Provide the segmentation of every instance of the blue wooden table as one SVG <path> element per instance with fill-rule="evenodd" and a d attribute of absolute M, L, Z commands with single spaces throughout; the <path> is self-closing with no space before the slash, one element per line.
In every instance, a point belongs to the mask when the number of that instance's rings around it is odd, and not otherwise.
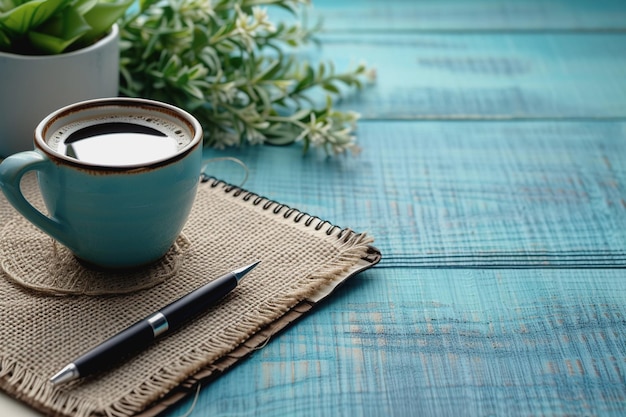
<path fill-rule="evenodd" d="M 306 52 L 314 59 L 332 59 L 340 69 L 364 61 L 377 70 L 377 83 L 358 94 L 348 94 L 337 106 L 362 113 L 358 136 L 363 152 L 357 157 L 327 159 L 314 153 L 302 158 L 298 146 L 250 148 L 239 151 L 211 152 L 211 156 L 233 155 L 246 162 L 252 173 L 244 188 L 356 230 L 371 232 L 384 258 L 378 266 L 352 279 L 320 307 L 202 390 L 195 405 L 193 395 L 164 414 L 178 417 L 193 407 L 190 416 L 453 416 L 552 415 L 617 416 L 626 415 L 626 50 L 626 1 L 423 0 L 349 1 L 315 0 L 315 14 L 324 17 L 323 49 Z M 237 183 L 237 169 L 226 166 L 214 174 Z"/>

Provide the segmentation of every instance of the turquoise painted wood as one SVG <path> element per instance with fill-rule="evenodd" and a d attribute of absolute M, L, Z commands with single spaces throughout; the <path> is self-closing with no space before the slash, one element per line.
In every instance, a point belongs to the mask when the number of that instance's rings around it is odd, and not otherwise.
<path fill-rule="evenodd" d="M 625 408 L 624 318 L 626 307 L 623 270 L 537 269 L 528 270 L 422 269 L 397 268 L 369 271 L 351 281 L 319 309 L 273 340 L 247 360 L 203 389 L 192 416 L 456 416 L 581 415 L 622 416 Z M 191 407 L 190 399 L 166 415 L 179 417 Z"/>
<path fill-rule="evenodd" d="M 396 0 L 389 1 L 369 0 L 313 0 L 314 12 L 311 17 L 321 19 L 326 30 L 334 32 L 351 31 L 373 32 L 420 31 L 570 31 L 624 31 L 626 27 L 626 14 L 622 0 L 559 0 L 555 1 L 535 0 L 514 1 L 510 0 Z"/>
<path fill-rule="evenodd" d="M 241 152 L 227 152 L 243 160 L 251 170 L 250 181 L 243 186 L 265 196 L 333 221 L 338 225 L 372 233 L 384 255 L 381 266 L 561 267 L 626 266 L 626 198 L 621 184 L 626 183 L 626 122 L 484 122 L 395 122 L 367 121 L 360 124 L 358 133 L 363 151 L 357 158 L 321 159 L 318 154 L 301 157 L 301 148 L 249 148 Z M 207 167 L 212 175 L 226 177 L 235 184 L 241 179 L 241 168 L 233 164 Z"/>
<path fill-rule="evenodd" d="M 231 155 L 242 159 L 252 171 L 245 188 L 345 226 L 372 233 L 385 258 L 379 266 L 354 278 L 315 310 L 201 391 L 190 416 L 517 416 L 542 415 L 626 416 L 626 165 L 626 3 L 622 1 L 407 0 L 349 1 L 315 0 L 316 13 L 327 21 L 322 50 L 307 49 L 302 58 L 334 60 L 339 68 L 364 60 L 377 68 L 378 82 L 359 95 L 347 95 L 339 106 L 363 112 L 358 134 L 363 153 L 357 157 L 327 159 L 315 153 L 302 157 L 300 146 L 208 152 L 207 157 Z M 210 166 L 211 173 L 237 184 L 242 171 L 224 163 Z M 183 415 L 193 407 L 191 397 L 165 413 L 166 417 Z"/>
<path fill-rule="evenodd" d="M 339 68 L 351 68 L 363 61 L 377 72 L 377 83 L 359 94 L 349 94 L 338 108 L 356 110 L 366 119 L 552 119 L 575 118 L 610 119 L 626 116 L 626 43 L 626 33 L 532 33 L 528 34 L 506 33 L 399 34 L 391 32 L 387 33 L 330 34 L 322 37 L 323 46 L 320 52 L 311 51 L 310 59 L 332 59 Z"/>

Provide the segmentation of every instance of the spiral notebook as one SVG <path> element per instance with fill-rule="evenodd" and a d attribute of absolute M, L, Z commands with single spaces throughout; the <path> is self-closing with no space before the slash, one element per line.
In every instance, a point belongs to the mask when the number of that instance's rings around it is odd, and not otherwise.
<path fill-rule="evenodd" d="M 0 196 L 0 267 L 3 276 L 0 283 L 3 300 L 0 311 L 5 323 L 0 329 L 0 389 L 45 414 L 76 416 L 151 416 L 157 414 L 215 378 L 263 344 L 272 336 L 308 312 L 348 278 L 376 264 L 381 256 L 370 235 L 339 227 L 327 221 L 214 178 L 205 178 L 200 186 L 191 216 L 182 234 L 170 251 L 160 262 L 145 270 L 116 273 L 84 269 L 69 252 L 25 221 Z M 150 348 L 102 374 L 56 387 L 47 382 L 50 376 L 66 363 L 121 329 L 223 273 L 257 259 L 262 262 L 240 286 L 217 305 L 176 333 L 158 341 Z M 28 176 L 23 183 L 24 194 L 36 205 L 42 207 L 35 179 Z"/>

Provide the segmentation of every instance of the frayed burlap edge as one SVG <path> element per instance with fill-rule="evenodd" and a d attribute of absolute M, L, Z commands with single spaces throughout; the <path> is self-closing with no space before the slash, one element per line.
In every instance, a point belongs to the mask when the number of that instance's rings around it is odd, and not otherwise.
<path fill-rule="evenodd" d="M 348 229 L 342 229 L 326 221 L 220 181 L 213 178 L 211 187 L 219 186 L 228 194 L 247 202 L 258 210 L 260 214 L 271 216 L 282 216 L 284 220 L 304 229 L 334 245 L 338 252 L 332 261 L 308 274 L 307 279 L 316 283 L 306 288 L 294 286 L 284 295 L 275 299 L 261 311 L 256 320 L 247 320 L 244 324 L 250 325 L 251 331 L 241 331 L 237 329 L 227 329 L 218 337 L 206 342 L 175 362 L 161 368 L 157 373 L 114 403 L 105 405 L 96 401 L 74 396 L 69 392 L 57 389 L 44 379 L 18 364 L 5 358 L 0 358 L 0 385 L 4 391 L 49 415 L 85 417 L 97 416 L 122 417 L 138 414 L 165 397 L 177 387 L 195 381 L 194 375 L 212 373 L 211 366 L 224 361 L 229 367 L 259 345 L 257 337 L 248 349 L 242 349 L 256 334 L 267 328 L 309 299 L 309 304 L 313 304 L 326 296 L 336 286 L 353 274 L 347 273 L 359 262 L 371 255 L 373 238 L 364 233 L 356 233 Z M 300 314 L 304 314 L 309 309 L 305 307 Z M 154 407 L 157 412 L 163 411 L 158 407 Z"/>
<path fill-rule="evenodd" d="M 242 323 L 244 328 L 251 324 L 256 326 L 255 330 L 250 332 L 241 332 L 236 329 L 226 329 L 219 337 L 209 341 L 175 364 L 162 368 L 159 373 L 123 398 L 116 404 L 103 410 L 105 416 L 120 417 L 136 414 L 144 410 L 147 405 L 155 402 L 202 370 L 221 360 L 227 359 L 232 365 L 246 354 L 240 352 L 231 356 L 238 348 L 249 340 L 258 332 L 285 315 L 301 302 L 311 297 L 315 298 L 320 290 L 326 293 L 328 285 L 337 284 L 347 278 L 346 273 L 357 262 L 367 256 L 371 249 L 372 238 L 367 235 L 344 231 L 343 237 L 337 233 L 327 235 L 328 239 L 335 239 L 339 252 L 332 262 L 320 269 L 309 274 L 308 279 L 320 282 L 317 286 L 304 291 L 293 288 L 289 295 L 274 299 L 272 305 L 265 308 L 256 320 Z M 89 415 L 75 414 L 80 417 Z M 259 344 L 253 344 L 255 348 Z"/>
<path fill-rule="evenodd" d="M 148 408 L 140 413 L 136 417 L 154 417 L 171 407 L 190 395 L 198 395 L 200 388 L 209 384 L 238 363 L 244 358 L 267 345 L 270 339 L 288 327 L 310 311 L 335 288 L 349 278 L 377 264 L 380 260 L 382 255 L 376 247 L 368 246 L 367 255 L 364 257 L 348 271 L 345 279 L 329 282 L 329 286 L 308 298 L 303 300 L 277 319 L 255 333 L 231 352 L 201 369 L 196 373 L 182 382 L 165 397 L 154 403 Z"/>

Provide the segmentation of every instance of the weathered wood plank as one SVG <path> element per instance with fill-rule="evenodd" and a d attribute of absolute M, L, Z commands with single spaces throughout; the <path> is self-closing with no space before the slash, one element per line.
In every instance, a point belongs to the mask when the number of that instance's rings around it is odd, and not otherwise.
<path fill-rule="evenodd" d="M 624 273 L 619 270 L 444 270 L 376 269 L 357 276 L 321 307 L 203 390 L 192 416 L 350 416 L 583 415 L 621 416 L 626 410 L 626 361 L 626 292 L 623 285 Z M 191 398 L 165 414 L 172 417 L 184 414 L 192 404 Z"/>
<path fill-rule="evenodd" d="M 311 50 L 305 58 L 312 60 L 333 60 L 339 70 L 353 67 L 363 61 L 376 70 L 377 82 L 359 94 L 348 95 L 338 107 L 358 111 L 367 119 L 503 119 L 626 118 L 626 34 L 502 34 L 496 35 L 476 34 L 419 35 L 405 34 L 362 34 L 330 35 L 323 37 L 321 51 Z"/>
<path fill-rule="evenodd" d="M 464 31 L 501 30 L 505 31 L 564 30 L 568 31 L 619 30 L 626 30 L 626 3 L 620 0 L 597 0 L 593 1 L 581 0 L 559 1 L 529 0 L 520 1 L 498 0 L 389 0 L 384 2 L 373 0 L 313 0 L 314 9 L 313 18 L 321 16 L 326 30 L 333 32 L 361 30 L 362 31 Z"/>
<path fill-rule="evenodd" d="M 369 121 L 360 123 L 359 137 L 364 150 L 359 158 L 323 160 L 312 154 L 300 159 L 298 147 L 245 149 L 241 151 L 211 152 L 209 156 L 239 156 L 252 170 L 246 188 L 357 230 L 371 231 L 385 256 L 380 267 L 357 276 L 317 310 L 202 391 L 192 415 L 356 416 L 457 415 L 587 415 L 620 416 L 626 412 L 626 347 L 624 269 L 583 268 L 626 265 L 626 203 L 624 199 L 626 140 L 626 58 L 623 1 L 530 1 L 482 0 L 401 1 L 314 0 L 328 30 L 321 53 L 310 52 L 310 59 L 333 59 L 339 68 L 364 60 L 378 70 L 378 84 L 340 106 L 361 111 Z M 215 165 L 213 174 L 236 183 L 241 178 L 239 169 Z M 412 268 L 417 266 L 529 267 L 546 269 Z M 191 405 L 191 398 L 165 415 L 183 415 Z M 415 121 L 437 117 L 443 121 Z M 379 119 L 410 119 L 393 122 Z"/>
<path fill-rule="evenodd" d="M 358 133 L 363 151 L 358 157 L 320 160 L 313 153 L 302 159 L 300 147 L 249 148 L 239 152 L 209 153 L 213 155 L 234 154 L 250 166 L 251 176 L 245 187 L 273 199 L 359 231 L 371 231 L 384 255 L 381 266 L 563 267 L 626 266 L 626 204 L 623 186 L 626 180 L 626 122 L 361 122 Z M 209 171 L 232 182 L 238 182 L 241 176 L 237 168 L 209 166 Z"/>

